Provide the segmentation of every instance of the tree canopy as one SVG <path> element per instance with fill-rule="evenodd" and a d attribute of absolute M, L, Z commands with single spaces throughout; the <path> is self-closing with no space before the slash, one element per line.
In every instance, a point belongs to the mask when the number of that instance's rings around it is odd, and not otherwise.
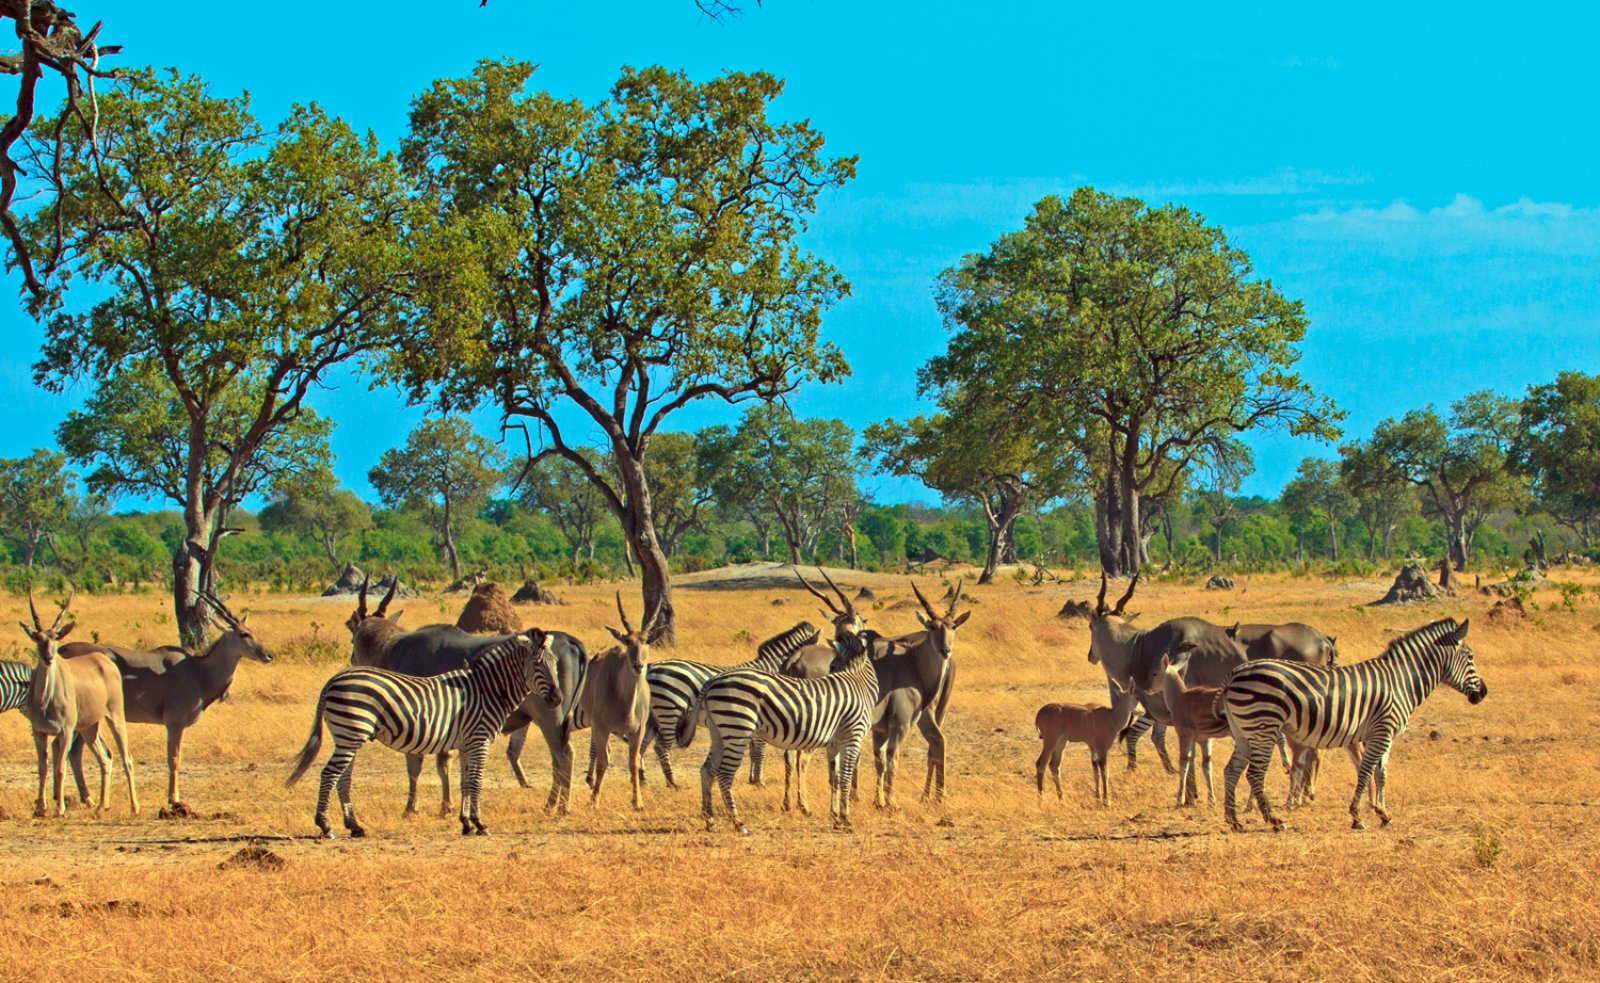
<path fill-rule="evenodd" d="M 404 446 L 386 451 L 368 476 L 383 502 L 391 506 L 402 506 L 421 511 L 430 517 L 453 577 L 461 577 L 457 538 L 463 521 L 476 515 L 487 503 L 490 495 L 503 481 L 503 459 L 498 447 L 474 431 L 465 419 L 453 416 L 427 419 L 409 434 Z"/>

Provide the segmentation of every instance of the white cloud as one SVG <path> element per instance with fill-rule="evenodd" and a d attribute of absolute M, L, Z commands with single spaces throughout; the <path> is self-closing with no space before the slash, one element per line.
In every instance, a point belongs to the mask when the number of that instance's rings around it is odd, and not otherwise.
<path fill-rule="evenodd" d="M 1478 198 L 1458 193 L 1449 203 L 1421 209 L 1399 198 L 1384 205 L 1363 204 L 1343 207 L 1328 207 L 1293 217 L 1287 230 L 1293 238 L 1340 241 L 1409 251 L 1415 249 L 1448 254 L 1491 250 L 1564 256 L 1600 256 L 1600 209 L 1553 202 L 1539 202 L 1526 198 L 1491 208 Z"/>
<path fill-rule="evenodd" d="M 1156 201 L 1194 197 L 1277 196 L 1294 196 L 1312 194 L 1329 187 L 1355 186 L 1367 183 L 1371 179 L 1363 174 L 1331 172 L 1284 167 L 1270 174 L 1253 177 L 1222 179 L 1207 179 L 1149 184 L 1114 185 L 1109 189 L 1115 193 L 1135 196 Z"/>

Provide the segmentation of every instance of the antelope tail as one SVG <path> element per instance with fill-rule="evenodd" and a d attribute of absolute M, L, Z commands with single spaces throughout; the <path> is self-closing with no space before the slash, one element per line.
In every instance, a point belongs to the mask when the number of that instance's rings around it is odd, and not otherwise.
<path fill-rule="evenodd" d="M 323 694 L 319 694 L 310 735 L 297 760 L 294 769 L 285 781 L 285 787 L 292 787 L 300 780 L 318 756 L 322 742 L 324 706 Z"/>

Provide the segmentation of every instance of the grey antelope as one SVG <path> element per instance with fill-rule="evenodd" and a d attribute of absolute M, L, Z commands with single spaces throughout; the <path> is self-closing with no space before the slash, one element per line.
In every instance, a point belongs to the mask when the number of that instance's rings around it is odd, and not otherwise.
<path fill-rule="evenodd" d="M 865 628 L 867 620 L 856 608 L 853 602 L 832 580 L 824 568 L 818 566 L 817 571 L 839 599 L 839 605 L 817 589 L 795 568 L 796 576 L 807 591 L 827 606 L 821 612 L 833 627 L 832 643 L 812 642 L 800 648 L 782 665 L 781 672 L 795 678 L 817 678 L 838 670 L 843 665 L 846 652 L 854 650 L 854 640 Z M 750 782 L 756 785 L 763 784 L 765 752 L 765 743 L 757 739 L 750 747 Z M 792 756 L 785 755 L 786 784 L 785 803 L 787 807 L 789 778 L 797 765 Z"/>
<path fill-rule="evenodd" d="M 646 671 L 652 633 L 660 610 L 651 610 L 637 630 L 629 623 L 619 592 L 616 597 L 617 609 L 623 625 L 622 632 L 607 625 L 607 630 L 620 643 L 594 659 L 588 669 L 581 689 L 573 725 L 574 729 L 590 728 L 590 752 L 593 773 L 591 803 L 597 801 L 609 763 L 608 739 L 613 734 L 624 738 L 628 748 L 628 765 L 634 810 L 643 809 L 641 782 L 642 749 L 650 718 L 650 689 Z"/>
<path fill-rule="evenodd" d="M 423 677 L 459 670 L 476 655 L 513 636 L 474 636 L 451 625 L 437 624 L 409 632 L 397 625 L 402 612 L 387 613 L 399 583 L 395 580 L 376 608 L 367 611 L 367 582 L 363 581 L 357 607 L 346 623 L 352 634 L 352 664 Z M 589 658 L 584 643 L 568 633 L 553 631 L 546 633 L 550 643 L 560 698 L 554 706 L 531 696 L 504 721 L 503 732 L 508 734 L 507 755 L 516 779 L 522 787 L 530 787 L 520 761 L 530 725 L 538 727 L 548 745 L 552 762 L 552 782 L 545 809 L 564 813 L 570 796 L 572 765 L 571 741 L 572 717 Z M 407 754 L 408 789 L 405 815 L 415 815 L 422 754 Z M 440 817 L 448 816 L 452 808 L 447 753 L 435 757 L 441 784 Z"/>
<path fill-rule="evenodd" d="M 75 595 L 69 595 L 49 629 L 42 625 L 29 589 L 29 610 L 34 625 L 18 623 L 35 644 L 38 662 L 30 677 L 28 694 L 23 707 L 34 732 L 38 769 L 38 794 L 34 815 L 46 816 L 46 778 L 51 777 L 55 816 L 64 815 L 63 779 L 64 757 L 75 734 L 94 749 L 102 781 L 95 812 L 103 810 L 109 790 L 108 753 L 98 739 L 101 724 L 105 724 L 120 755 L 129 792 L 131 813 L 138 814 L 139 808 L 124 719 L 122 681 L 114 663 L 102 653 L 93 652 L 74 658 L 62 657 L 58 644 L 75 626 L 75 621 L 62 625 Z"/>
<path fill-rule="evenodd" d="M 61 656 L 75 659 L 95 651 L 111 658 L 120 672 L 126 722 L 163 725 L 167 731 L 168 805 L 175 813 L 184 811 L 179 792 L 179 772 L 184 732 L 198 722 L 205 710 L 228 693 L 241 658 L 270 664 L 272 656 L 240 617 L 233 614 L 221 600 L 209 593 L 201 593 L 201 597 L 212 609 L 220 635 L 204 653 L 189 655 L 183 649 L 165 648 L 149 652 L 98 643 L 75 642 L 60 647 Z M 82 775 L 82 740 L 74 740 L 70 753 L 72 769 L 81 792 L 84 786 Z"/>
<path fill-rule="evenodd" d="M 1296 743 L 1317 748 L 1345 747 L 1365 742 L 1350 809 L 1353 828 L 1362 829 L 1361 800 L 1370 781 L 1376 794 L 1373 809 L 1383 824 L 1390 822 L 1384 798 L 1387 762 L 1392 743 L 1405 729 L 1412 713 L 1441 681 L 1465 695 L 1472 704 L 1480 703 L 1488 691 L 1476 669 L 1474 655 L 1465 642 L 1469 623 L 1445 619 L 1421 627 L 1391 642 L 1379 657 L 1347 667 L 1326 668 L 1281 661 L 1249 663 L 1234 674 L 1220 698 L 1236 746 L 1225 775 L 1226 819 L 1233 830 L 1241 829 L 1235 806 L 1235 789 L 1240 773 L 1248 769 L 1251 792 L 1265 820 L 1277 830 L 1285 825 L 1274 814 L 1264 794 L 1264 780 L 1275 739 L 1280 732 Z"/>
<path fill-rule="evenodd" d="M 913 724 L 919 728 L 928 745 L 927 769 L 922 798 L 943 799 L 946 782 L 946 746 L 942 728 L 955 678 L 953 651 L 955 632 L 971 615 L 970 609 L 956 617 L 956 609 L 961 600 L 962 582 L 958 580 L 946 612 L 940 614 L 912 582 L 912 589 L 923 610 L 916 615 L 924 630 L 887 640 L 888 653 L 872 660 L 879 693 L 872 729 L 873 747 L 877 778 L 875 803 L 891 810 L 894 806 L 894 781 L 899 751 Z"/>
<path fill-rule="evenodd" d="M 459 817 L 463 835 L 487 834 L 479 813 L 482 772 L 489 746 L 509 714 L 533 693 L 552 705 L 559 701 L 549 640 L 545 633 L 536 629 L 510 637 L 475 656 L 460 670 L 423 678 L 378 669 L 350 668 L 336 673 L 324 686 L 318 698 L 310 736 L 286 782 L 291 787 L 309 769 L 320 749 L 324 719 L 336 745 L 321 775 L 315 821 L 324 838 L 334 837 L 326 813 L 331 793 L 337 784 L 346 828 L 354 838 L 366 835 L 355 815 L 351 794 L 354 759 L 362 746 L 371 739 L 408 754 L 441 754 L 451 750 L 461 750 L 461 800 Z"/>
<path fill-rule="evenodd" d="M 715 666 L 684 659 L 675 659 L 649 663 L 647 670 L 651 703 L 651 722 L 646 742 L 653 745 L 668 787 L 677 788 L 672 761 L 672 751 L 677 745 L 678 728 L 683 717 L 693 706 L 707 683 L 718 675 L 735 668 L 752 668 L 775 673 L 800 649 L 815 644 L 820 636 L 818 629 L 808 622 L 801 622 L 785 632 L 760 643 L 755 659 L 735 666 Z"/>
<path fill-rule="evenodd" d="M 1165 747 L 1165 703 L 1159 692 L 1161 658 L 1174 656 L 1181 647 L 1190 654 L 1184 677 L 1188 684 L 1221 686 L 1233 670 L 1244 661 L 1244 651 L 1221 627 L 1197 618 L 1174 618 L 1148 630 L 1135 629 L 1130 623 L 1135 616 L 1122 614 L 1142 577 L 1136 573 L 1116 607 L 1107 610 L 1104 600 L 1107 588 L 1107 577 L 1102 571 L 1102 587 L 1090 620 L 1091 643 L 1088 660 L 1101 665 L 1109 680 L 1138 689 L 1146 715 L 1137 719 L 1126 735 L 1129 769 L 1136 766 L 1137 741 L 1149 730 L 1167 772 L 1175 772 Z"/>
<path fill-rule="evenodd" d="M 849 799 L 863 739 L 869 729 L 878 695 L 877 679 L 866 645 L 851 638 L 852 651 L 845 669 L 819 678 L 799 679 L 748 669 L 733 670 L 716 677 L 704 689 L 694 713 L 686 715 L 679 732 L 680 747 L 691 742 L 699 717 L 704 716 L 711 735 L 711 749 L 701 769 L 702 808 L 708 830 L 716 828 L 711 794 L 713 781 L 719 783 L 729 818 L 739 832 L 750 832 L 739 816 L 733 793 L 735 776 L 750 742 L 758 737 L 783 750 L 806 752 L 826 748 L 830 757 L 831 812 L 837 829 L 850 829 Z M 804 755 L 797 762 L 801 812 L 810 814 L 804 799 Z"/>
<path fill-rule="evenodd" d="M 1068 742 L 1082 743 L 1088 746 L 1095 783 L 1096 801 L 1102 804 L 1109 804 L 1109 781 L 1106 765 L 1108 753 L 1120 734 L 1127 728 L 1138 708 L 1139 693 L 1131 687 L 1124 690 L 1114 678 L 1110 683 L 1113 704 L 1108 708 L 1083 704 L 1052 703 L 1044 706 L 1036 713 L 1035 726 L 1043 745 L 1036 763 L 1036 785 L 1042 796 L 1046 767 L 1050 769 L 1059 801 L 1062 796 L 1060 768 L 1065 746 Z"/>

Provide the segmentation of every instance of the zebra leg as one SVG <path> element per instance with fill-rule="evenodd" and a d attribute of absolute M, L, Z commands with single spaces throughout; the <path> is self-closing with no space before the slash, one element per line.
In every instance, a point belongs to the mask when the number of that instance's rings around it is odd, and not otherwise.
<path fill-rule="evenodd" d="M 593 788 L 595 783 L 598 750 L 604 749 L 605 741 L 601 741 L 598 749 L 596 735 L 598 729 L 591 725 L 590 732 L 591 737 L 589 750 L 588 767 L 586 775 L 586 784 Z"/>
<path fill-rule="evenodd" d="M 733 791 L 737 773 L 749 740 L 747 736 L 734 735 L 722 741 L 721 754 L 717 769 L 717 776 L 727 811 L 734 828 L 743 834 L 749 835 L 749 829 L 739 817 Z"/>
<path fill-rule="evenodd" d="M 408 781 L 408 794 L 403 816 L 410 817 L 417 815 L 416 803 L 418 791 L 418 784 L 423 762 L 423 756 L 419 754 L 406 754 L 406 762 Z"/>
<path fill-rule="evenodd" d="M 921 799 L 925 802 L 931 797 L 937 802 L 943 802 L 945 791 L 945 760 L 946 742 L 940 726 L 927 711 L 918 718 L 918 726 L 928 745 L 927 769 L 924 788 Z"/>
<path fill-rule="evenodd" d="M 1176 769 L 1169 756 L 1166 745 L 1166 736 L 1167 726 L 1157 721 L 1152 720 L 1151 733 L 1151 739 L 1163 766 L 1165 772 L 1170 775 L 1176 774 Z"/>
<path fill-rule="evenodd" d="M 764 765 L 766 742 L 756 737 L 750 742 L 749 753 L 750 761 L 749 784 L 759 787 L 764 785 Z"/>
<path fill-rule="evenodd" d="M 1276 742 L 1270 737 L 1249 744 L 1247 776 L 1253 796 L 1265 821 L 1277 831 L 1285 828 L 1284 822 L 1276 817 L 1265 795 L 1264 782 L 1271 763 Z"/>
<path fill-rule="evenodd" d="M 449 817 L 452 811 L 451 806 L 449 771 L 450 752 L 445 752 L 436 756 L 436 768 L 441 784 L 441 804 L 438 818 L 444 819 Z"/>
<path fill-rule="evenodd" d="M 1238 817 L 1236 801 L 1236 788 L 1240 777 L 1245 771 L 1248 758 L 1245 739 L 1238 730 L 1234 730 L 1234 748 L 1224 773 L 1225 799 L 1224 810 L 1226 822 L 1233 832 L 1243 832 L 1243 826 Z"/>
<path fill-rule="evenodd" d="M 675 779 L 672 760 L 672 748 L 676 747 L 677 727 L 679 714 L 675 713 L 669 715 L 663 713 L 656 727 L 656 732 L 653 746 L 668 789 L 676 789 L 680 788 Z"/>
<path fill-rule="evenodd" d="M 344 825 L 352 838 L 360 838 L 366 835 L 365 831 L 358 821 L 354 810 L 352 797 L 354 764 L 355 757 L 353 753 L 338 782 L 338 790 L 343 816 Z"/>
<path fill-rule="evenodd" d="M 1286 771 L 1290 771 L 1292 768 L 1289 751 L 1287 745 L 1287 741 L 1281 730 L 1276 737 L 1276 746 L 1283 765 Z"/>
<path fill-rule="evenodd" d="M 849 813 L 849 790 L 859 761 L 862 735 L 858 734 L 851 740 L 847 740 L 839 750 L 837 756 L 838 760 L 836 786 L 832 796 L 836 803 L 835 816 L 835 829 L 852 833 L 853 829 Z"/>
<path fill-rule="evenodd" d="M 342 781 L 343 775 L 352 765 L 359 745 L 340 745 L 336 743 L 335 749 L 321 772 L 315 818 L 315 822 L 324 838 L 331 839 L 335 837 L 327 816 L 328 806 L 336 785 L 341 787 L 340 795 L 342 804 L 349 795 L 349 784 Z"/>
<path fill-rule="evenodd" d="M 1142 713 L 1133 721 L 1125 732 L 1127 763 L 1128 770 L 1137 770 L 1137 749 L 1139 741 L 1145 733 L 1153 728 L 1155 722 L 1153 718 Z"/>
<path fill-rule="evenodd" d="M 1385 792 L 1387 772 L 1387 764 L 1389 755 L 1386 750 L 1377 765 L 1373 787 L 1373 810 L 1378 816 L 1382 825 L 1386 826 L 1391 822 L 1391 817 L 1386 807 Z"/>
<path fill-rule="evenodd" d="M 1356 787 L 1350 808 L 1352 819 L 1352 829 L 1361 830 L 1367 828 L 1361 820 L 1360 811 L 1363 796 L 1374 776 L 1387 757 L 1391 740 L 1389 730 L 1385 727 L 1380 727 L 1369 733 L 1364 746 L 1361 762 L 1358 770 Z M 1385 813 L 1377 812 L 1384 823 L 1388 821 Z"/>
<path fill-rule="evenodd" d="M 722 741 L 712 727 L 713 732 L 710 750 L 701 768 L 702 811 L 707 830 L 712 831 L 716 828 L 711 790 L 715 775 L 713 762 L 720 759 Z"/>
<path fill-rule="evenodd" d="M 528 734 L 529 724 L 509 732 L 506 750 L 506 755 L 514 776 L 520 786 L 526 789 L 530 786 L 521 763 L 521 758 Z"/>
<path fill-rule="evenodd" d="M 479 811 L 482 785 L 482 778 L 488 755 L 489 739 L 482 739 L 461 750 L 462 772 L 461 806 L 459 815 L 464 835 L 488 836 L 488 831 L 481 819 Z"/>

